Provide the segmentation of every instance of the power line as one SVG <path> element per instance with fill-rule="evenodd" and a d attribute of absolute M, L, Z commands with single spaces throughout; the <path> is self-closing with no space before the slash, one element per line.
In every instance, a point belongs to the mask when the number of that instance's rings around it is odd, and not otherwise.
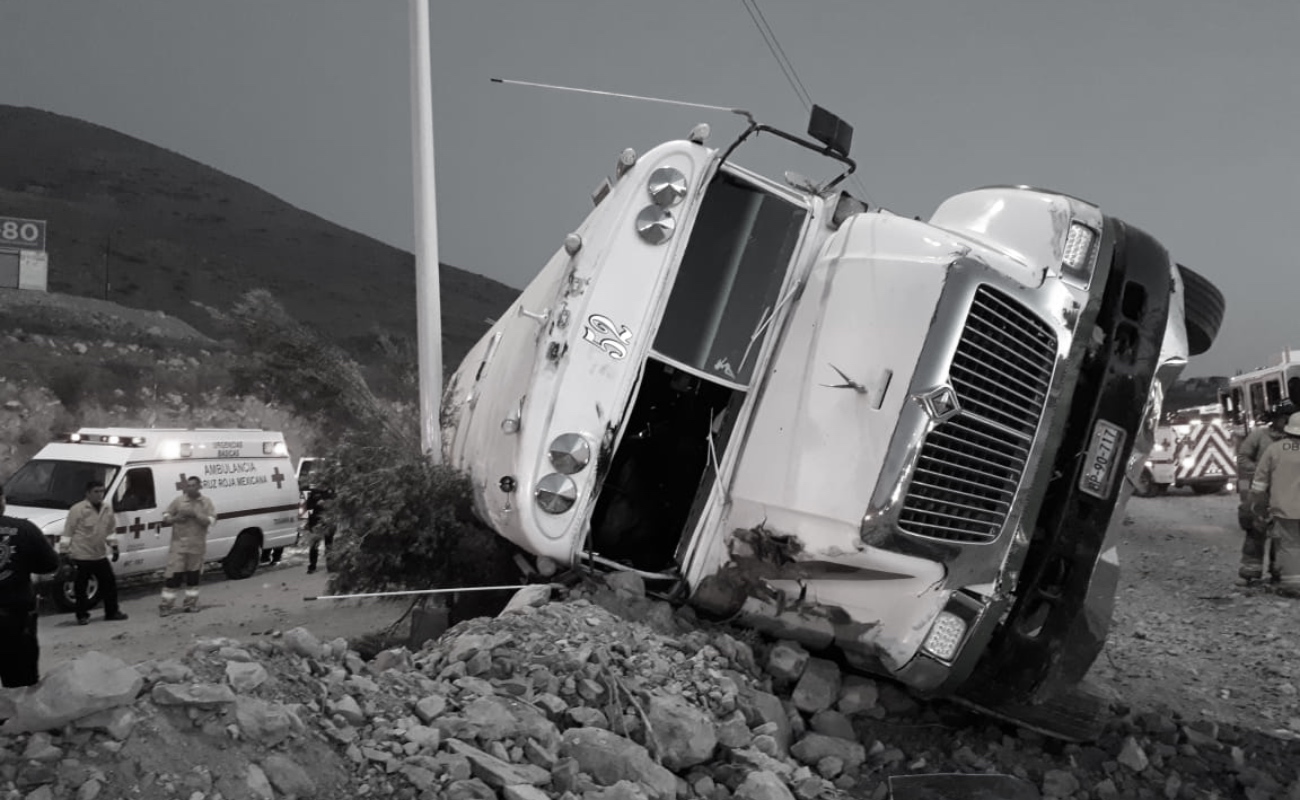
<path fill-rule="evenodd" d="M 788 57 L 762 11 L 757 4 L 757 0 L 742 0 L 742 4 L 757 28 L 769 50 L 805 109 L 810 110 L 813 103 L 811 94 L 798 76 L 792 61 Z M 856 172 L 849 176 L 849 180 L 858 188 L 864 199 L 875 205 L 874 201 Z"/>
<path fill-rule="evenodd" d="M 801 90 L 801 85 L 793 73 L 792 66 L 788 66 L 786 61 L 781 57 L 779 46 L 770 32 L 760 21 L 756 5 L 750 6 L 755 0 L 742 0 L 746 11 L 755 25 L 772 55 L 791 87 L 807 110 L 810 103 Z"/>
<path fill-rule="evenodd" d="M 805 107 L 809 109 L 812 104 L 812 97 L 798 75 L 791 60 L 787 56 L 761 9 L 757 4 L 757 0 L 748 0 L 749 4 L 758 17 L 770 37 L 773 44 L 780 55 L 780 59 L 787 65 L 795 83 L 798 87 L 797 91 L 801 91 Z"/>

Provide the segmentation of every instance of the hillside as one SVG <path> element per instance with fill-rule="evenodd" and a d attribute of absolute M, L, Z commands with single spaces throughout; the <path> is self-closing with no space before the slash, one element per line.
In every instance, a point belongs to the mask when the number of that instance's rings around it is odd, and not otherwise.
<path fill-rule="evenodd" d="M 0 151 L 11 156 L 0 160 L 0 215 L 48 220 L 51 291 L 95 297 L 138 308 L 164 311 L 206 332 L 213 330 L 211 316 L 193 301 L 223 309 L 244 292 L 258 287 L 270 290 L 295 317 L 315 327 L 354 352 L 363 353 L 377 329 L 401 337 L 415 337 L 414 256 L 303 211 L 254 186 L 178 154 L 98 125 L 36 109 L 0 105 Z M 443 264 L 441 274 L 445 363 L 453 366 L 486 328 L 485 318 L 498 316 L 518 293 L 509 286 Z M 111 289 L 105 299 L 105 260 Z"/>

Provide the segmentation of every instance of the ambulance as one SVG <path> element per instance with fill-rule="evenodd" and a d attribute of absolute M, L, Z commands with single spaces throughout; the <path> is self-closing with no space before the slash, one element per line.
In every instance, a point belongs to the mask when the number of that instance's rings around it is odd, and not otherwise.
<path fill-rule="evenodd" d="M 161 429 L 85 428 L 56 437 L 4 483 L 9 515 L 30 520 L 55 544 L 63 532 L 68 509 L 83 498 L 88 481 L 103 481 L 114 511 L 121 558 L 112 566 L 119 580 L 158 572 L 165 567 L 171 536 L 171 524 L 163 521 L 163 512 L 191 476 L 202 479 L 202 493 L 211 499 L 219 515 L 207 541 L 207 559 L 219 563 L 228 578 L 249 578 L 259 565 L 261 550 L 293 545 L 297 534 L 298 487 L 283 433 L 252 429 Z M 73 609 L 72 577 L 62 572 L 39 579 L 59 610 Z M 99 589 L 93 578 L 87 592 L 93 606 L 99 601 Z"/>

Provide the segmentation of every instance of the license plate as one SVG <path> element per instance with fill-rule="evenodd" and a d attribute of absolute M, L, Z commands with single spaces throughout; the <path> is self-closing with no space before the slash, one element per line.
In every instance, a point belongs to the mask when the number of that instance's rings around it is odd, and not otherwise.
<path fill-rule="evenodd" d="M 1098 498 L 1105 499 L 1109 496 L 1117 462 L 1121 456 L 1126 435 L 1123 429 L 1105 420 L 1098 420 L 1094 428 L 1079 485 L 1080 490 Z"/>

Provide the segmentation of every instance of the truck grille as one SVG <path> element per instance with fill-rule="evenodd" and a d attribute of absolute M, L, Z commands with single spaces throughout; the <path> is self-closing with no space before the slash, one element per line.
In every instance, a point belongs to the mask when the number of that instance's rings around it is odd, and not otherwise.
<path fill-rule="evenodd" d="M 1049 326 L 1008 295 L 983 285 L 977 291 L 949 370 L 950 382 L 957 395 L 962 413 L 938 425 L 924 440 L 899 518 L 898 527 L 909 533 L 958 542 L 988 542 L 996 539 L 1003 527 L 1025 466 L 1046 400 L 1057 351 L 1056 336 Z"/>

